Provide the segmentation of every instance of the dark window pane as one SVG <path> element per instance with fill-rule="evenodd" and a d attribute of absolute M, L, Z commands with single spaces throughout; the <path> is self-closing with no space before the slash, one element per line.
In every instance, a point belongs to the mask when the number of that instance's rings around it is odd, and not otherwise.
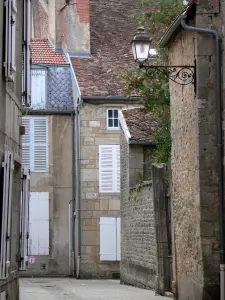
<path fill-rule="evenodd" d="M 113 127 L 113 119 L 108 119 L 108 127 Z"/>
<path fill-rule="evenodd" d="M 114 118 L 118 118 L 118 110 L 114 110 Z"/>
<path fill-rule="evenodd" d="M 114 127 L 118 127 L 119 125 L 119 120 L 118 119 L 114 119 Z"/>
<path fill-rule="evenodd" d="M 113 112 L 112 110 L 108 110 L 108 117 L 111 118 L 113 117 L 113 114 L 112 116 Z"/>

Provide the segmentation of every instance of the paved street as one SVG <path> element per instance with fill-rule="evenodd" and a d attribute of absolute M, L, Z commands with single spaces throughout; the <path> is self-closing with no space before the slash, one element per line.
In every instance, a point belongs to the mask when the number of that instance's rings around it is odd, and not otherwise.
<path fill-rule="evenodd" d="M 167 297 L 155 296 L 154 292 L 133 287 L 129 286 L 120 285 L 119 281 L 107 280 L 77 280 L 66 278 L 67 279 L 56 278 L 52 279 L 46 278 L 21 278 L 20 281 L 20 300 L 71 300 L 69 299 L 78 300 L 138 300 L 136 299 L 145 300 L 166 300 L 171 299 Z"/>

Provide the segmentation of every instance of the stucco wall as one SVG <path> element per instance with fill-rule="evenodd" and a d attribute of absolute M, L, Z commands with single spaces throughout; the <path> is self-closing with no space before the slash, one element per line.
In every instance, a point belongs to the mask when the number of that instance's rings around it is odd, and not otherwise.
<path fill-rule="evenodd" d="M 49 123 L 49 173 L 31 173 L 31 192 L 49 192 L 49 203 L 50 221 L 49 225 L 50 229 L 49 243 L 50 247 L 50 252 L 49 256 L 35 256 L 36 261 L 34 265 L 29 265 L 25 276 L 32 275 L 36 275 L 45 276 L 50 275 L 65 276 L 69 275 L 69 203 L 72 198 L 72 163 L 72 133 L 71 116 L 48 116 Z M 45 264 L 45 271 L 43 268 L 43 264 Z"/>
<path fill-rule="evenodd" d="M 197 71 L 196 96 L 192 85 L 182 87 L 171 82 L 171 118 L 172 140 L 172 156 L 171 160 L 172 172 L 173 227 L 174 233 L 174 245 L 173 249 L 174 267 L 174 280 L 177 285 L 179 299 L 218 299 L 219 283 L 218 214 L 218 205 L 216 159 L 216 127 L 214 88 L 215 90 L 215 77 L 214 42 L 210 36 L 196 35 L 191 32 L 183 32 L 174 38 L 170 48 L 169 64 L 178 65 L 193 65 L 196 57 Z M 213 20 L 204 16 L 196 17 L 196 26 L 206 28 L 212 26 L 208 23 Z"/>
<path fill-rule="evenodd" d="M 6 293 L 11 300 L 18 300 L 19 296 L 18 275 L 18 264 L 16 261 L 19 249 L 19 219 L 20 209 L 19 205 L 20 201 L 21 179 L 20 168 L 21 159 L 20 156 L 20 133 L 21 115 L 20 111 L 21 101 L 21 90 L 22 46 L 22 12 L 21 10 L 22 4 L 20 0 L 17 0 L 16 42 L 16 70 L 15 81 L 12 83 L 6 83 L 4 77 L 3 68 L 0 68 L 0 166 L 2 166 L 4 151 L 12 151 L 14 155 L 14 163 L 15 165 L 13 177 L 12 192 L 13 193 L 12 200 L 11 248 L 10 259 L 11 259 L 10 274 L 7 280 L 0 280 L 0 291 L 6 291 Z M 3 11 L 4 5 L 3 0 L 0 0 L 0 40 L 3 41 L 3 34 L 4 30 L 3 19 Z M 4 53 L 4 43 L 0 43 L 0 54 Z M 0 65 L 3 66 L 3 55 L 0 55 Z M 2 174 L 2 168 L 0 168 L 0 179 Z M 0 196 L 0 200 L 2 203 L 2 193 Z"/>

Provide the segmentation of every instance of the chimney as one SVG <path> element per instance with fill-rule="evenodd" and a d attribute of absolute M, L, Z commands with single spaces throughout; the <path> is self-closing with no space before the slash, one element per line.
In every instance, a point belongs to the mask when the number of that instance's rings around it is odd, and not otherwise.
<path fill-rule="evenodd" d="M 62 47 L 65 51 L 69 52 L 73 56 L 86 56 L 90 54 L 90 0 L 57 0 L 56 16 L 56 28 L 57 32 L 56 37 L 57 37 L 56 42 L 57 47 Z"/>

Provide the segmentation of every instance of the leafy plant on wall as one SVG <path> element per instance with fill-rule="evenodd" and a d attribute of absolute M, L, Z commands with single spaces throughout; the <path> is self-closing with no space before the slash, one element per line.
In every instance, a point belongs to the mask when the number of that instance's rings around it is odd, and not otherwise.
<path fill-rule="evenodd" d="M 128 96 L 134 95 L 141 96 L 140 104 L 141 102 L 143 105 L 143 113 L 150 111 L 152 111 L 158 123 L 158 127 L 155 133 L 155 142 L 157 143 L 157 147 L 154 153 L 155 162 L 160 162 L 165 163 L 169 161 L 171 150 L 170 119 L 170 100 L 169 83 L 168 70 L 164 69 L 153 69 L 148 75 L 145 70 L 137 67 L 129 70 L 123 76 L 126 82 L 124 90 L 124 94 Z M 166 51 L 156 48 L 160 39 L 172 22 L 184 7 L 181 0 L 165 0 L 161 1 L 145 0 L 137 0 L 140 4 L 146 8 L 143 14 L 135 16 L 138 26 L 144 26 L 146 31 L 152 36 L 152 48 L 156 49 L 158 54 L 151 62 L 151 64 L 167 64 L 168 58 Z"/>

